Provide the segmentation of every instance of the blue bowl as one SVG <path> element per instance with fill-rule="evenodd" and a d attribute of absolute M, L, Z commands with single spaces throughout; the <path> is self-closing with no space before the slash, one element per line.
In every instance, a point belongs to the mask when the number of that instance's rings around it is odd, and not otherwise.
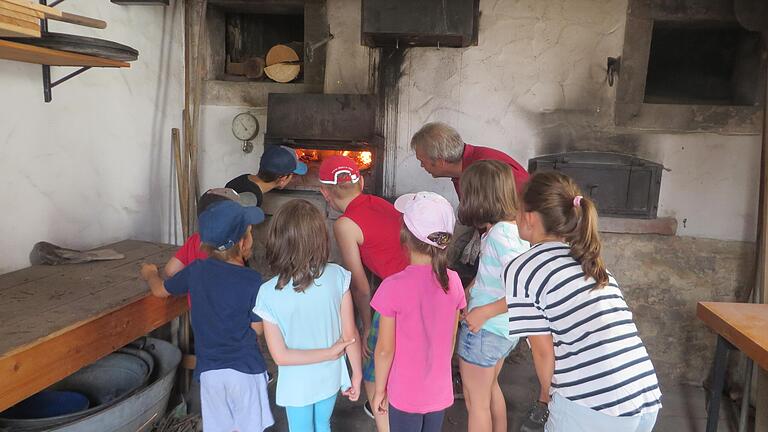
<path fill-rule="evenodd" d="M 89 401 L 87 397 L 80 393 L 72 391 L 44 390 L 24 400 L 2 413 L 2 417 L 13 419 L 35 419 L 53 417 L 74 413 L 85 410 L 89 407 Z"/>

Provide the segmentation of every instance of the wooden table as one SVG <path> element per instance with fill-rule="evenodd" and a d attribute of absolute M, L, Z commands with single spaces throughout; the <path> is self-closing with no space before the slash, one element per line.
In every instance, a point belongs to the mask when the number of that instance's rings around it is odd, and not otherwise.
<path fill-rule="evenodd" d="M 724 385 L 728 351 L 735 349 L 741 351 L 763 369 L 768 370 L 768 304 L 725 303 L 713 302 L 699 302 L 697 308 L 697 316 L 711 329 L 718 334 L 712 385 L 712 392 L 708 409 L 707 432 L 715 432 L 717 428 L 721 395 Z"/>
<path fill-rule="evenodd" d="M 0 276 L 0 411 L 5 409 L 168 322 L 187 311 L 186 298 L 180 297 L 161 299 L 150 296 L 146 284 L 138 278 L 139 264 L 144 261 L 163 264 L 174 254 L 175 246 L 139 241 L 127 240 L 106 246 L 124 254 L 125 258 L 120 260 L 56 266 L 37 265 Z"/>

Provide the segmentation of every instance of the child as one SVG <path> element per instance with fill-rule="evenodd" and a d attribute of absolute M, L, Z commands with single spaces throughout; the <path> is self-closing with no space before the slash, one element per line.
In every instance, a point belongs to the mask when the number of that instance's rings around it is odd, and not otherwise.
<path fill-rule="evenodd" d="M 452 206 L 442 196 L 429 192 L 402 195 L 395 201 L 395 208 L 403 213 L 404 225 L 401 231 L 401 240 L 409 251 L 410 265 L 404 270 L 384 280 L 370 304 L 381 315 L 379 336 L 375 351 L 375 385 L 374 410 L 388 412 L 390 429 L 399 432 L 441 431 L 445 409 L 453 404 L 453 394 L 451 372 L 451 361 L 460 309 L 466 306 L 465 295 L 458 275 L 447 267 L 447 249 L 455 224 Z"/>
<path fill-rule="evenodd" d="M 368 400 L 364 406 L 366 413 L 375 419 L 378 432 L 388 432 L 388 421 L 385 413 L 381 413 L 371 407 L 375 390 L 374 362 L 371 354 L 376 345 L 379 323 L 379 315 L 375 313 L 371 316 L 370 302 L 372 290 L 365 270 L 366 268 L 380 280 L 403 270 L 408 264 L 408 258 L 399 240 L 402 217 L 392 204 L 381 198 L 363 193 L 364 180 L 355 161 L 345 156 L 331 156 L 322 162 L 319 172 L 322 194 L 333 209 L 343 213 L 334 224 L 334 235 L 341 252 L 344 266 L 351 272 L 352 295 L 363 330 L 363 355 L 365 359 L 363 370 L 364 383 Z"/>
<path fill-rule="evenodd" d="M 484 231 L 482 235 L 477 276 L 468 289 L 469 313 L 460 328 L 458 346 L 459 363 L 468 415 L 469 431 L 486 431 L 507 432 L 507 411 L 504 397 L 498 382 L 498 378 L 506 357 L 517 344 L 518 338 L 509 336 L 509 319 L 506 311 L 505 290 L 500 276 L 504 265 L 529 248 L 528 243 L 520 239 L 515 219 L 518 207 L 514 176 L 508 164 L 494 160 L 484 160 L 473 163 L 463 172 L 460 182 L 462 199 L 458 211 L 458 217 L 462 224 Z M 505 312 L 492 316 L 484 316 L 482 307 L 498 301 Z"/>
<path fill-rule="evenodd" d="M 229 181 L 225 186 L 234 190 L 239 193 L 250 192 L 256 196 L 258 206 L 261 206 L 264 194 L 274 189 L 282 189 L 290 183 L 294 174 L 303 175 L 307 173 L 307 165 L 298 160 L 295 150 L 288 147 L 277 145 L 267 145 L 260 160 L 259 170 L 256 175 L 248 174 L 243 174 Z"/>
<path fill-rule="evenodd" d="M 173 257 L 171 257 L 164 267 L 164 271 L 165 277 L 170 278 L 182 269 L 198 259 L 205 259 L 209 256 L 202 250 L 200 236 L 197 232 L 191 235 Z M 253 206 L 257 205 L 256 197 L 251 193 L 245 193 L 239 194 L 233 190 L 228 188 L 214 188 L 207 191 L 202 195 L 198 201 L 197 210 L 198 217 L 213 203 L 225 200 L 232 200 L 240 202 L 244 206 Z"/>
<path fill-rule="evenodd" d="M 549 418 L 546 425 L 547 432 L 651 432 L 659 410 L 661 393 L 653 366 L 632 319 L 632 315 L 613 276 L 606 270 L 601 254 L 601 244 L 597 229 L 597 211 L 594 203 L 581 195 L 580 190 L 570 178 L 556 171 L 534 174 L 526 188 L 517 222 L 521 237 L 534 246 L 507 265 L 503 272 L 508 302 L 510 336 L 528 336 L 538 377 L 543 389 L 540 401 L 549 403 Z"/>
<path fill-rule="evenodd" d="M 264 213 L 258 207 L 244 207 L 235 201 L 225 200 L 210 205 L 199 217 L 200 236 L 209 259 L 195 261 L 164 282 L 160 277 L 156 266 L 147 264 L 142 265 L 141 275 L 148 283 L 153 295 L 161 297 L 190 294 L 193 308 L 192 325 L 196 339 L 197 361 L 194 376 L 201 384 L 203 426 L 206 432 L 261 432 L 274 423 L 268 402 L 266 366 L 257 343 L 256 333 L 261 330 L 260 318 L 249 311 L 255 301 L 261 281 L 259 273 L 244 266 L 252 247 L 251 225 L 264 221 Z"/>
<path fill-rule="evenodd" d="M 328 263 L 329 243 L 324 218 L 318 209 L 307 201 L 297 199 L 284 204 L 272 219 L 266 244 L 266 255 L 269 266 L 277 275 L 262 285 L 253 311 L 263 318 L 267 343 L 271 354 L 279 368 L 277 387 L 277 405 L 285 406 L 290 430 L 295 432 L 330 431 L 330 419 L 339 389 L 353 401 L 358 400 L 362 378 L 360 344 L 354 317 L 354 307 L 349 291 L 350 273 L 338 265 Z M 339 351 L 330 352 L 326 348 L 332 345 L 347 350 L 352 368 L 351 383 L 344 358 L 338 358 Z"/>

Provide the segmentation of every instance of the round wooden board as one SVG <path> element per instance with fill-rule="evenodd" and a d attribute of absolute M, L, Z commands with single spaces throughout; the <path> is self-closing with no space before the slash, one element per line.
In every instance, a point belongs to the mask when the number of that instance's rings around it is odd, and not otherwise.
<path fill-rule="evenodd" d="M 267 67 L 274 65 L 278 63 L 289 62 L 295 62 L 300 60 L 298 54 L 290 47 L 286 45 L 279 44 L 272 47 L 269 51 L 266 56 L 265 61 Z"/>
<path fill-rule="evenodd" d="M 292 81 L 299 75 L 300 69 L 300 65 L 294 64 L 278 63 L 264 68 L 264 73 L 271 79 L 277 82 L 286 83 Z"/>

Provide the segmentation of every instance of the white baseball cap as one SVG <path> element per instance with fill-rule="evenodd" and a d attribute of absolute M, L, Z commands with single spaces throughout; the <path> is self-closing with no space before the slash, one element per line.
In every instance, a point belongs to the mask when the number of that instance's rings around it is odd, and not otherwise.
<path fill-rule="evenodd" d="M 404 223 L 410 232 L 422 242 L 444 249 L 447 247 L 454 230 L 456 220 L 453 207 L 444 197 L 433 192 L 423 192 L 404 194 L 395 200 L 394 207 L 403 214 Z"/>

